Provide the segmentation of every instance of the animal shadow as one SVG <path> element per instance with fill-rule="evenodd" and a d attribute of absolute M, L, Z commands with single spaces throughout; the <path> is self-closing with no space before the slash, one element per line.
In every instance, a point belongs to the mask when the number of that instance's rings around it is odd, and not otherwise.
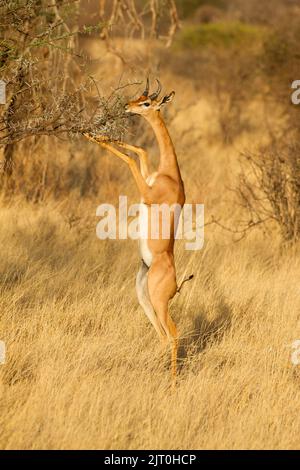
<path fill-rule="evenodd" d="M 201 313 L 195 316 L 193 323 L 193 328 L 191 332 L 180 339 L 178 351 L 178 364 L 180 370 L 183 366 L 184 362 L 189 356 L 200 354 L 212 342 L 216 343 L 220 342 L 222 338 L 231 325 L 231 310 L 225 301 L 221 300 L 217 306 L 217 315 L 213 320 L 209 321 L 205 313 Z"/>

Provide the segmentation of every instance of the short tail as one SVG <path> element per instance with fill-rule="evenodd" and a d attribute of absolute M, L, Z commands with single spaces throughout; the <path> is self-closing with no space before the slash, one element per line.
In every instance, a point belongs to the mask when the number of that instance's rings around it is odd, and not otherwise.
<path fill-rule="evenodd" d="M 179 293 L 180 293 L 180 291 L 182 287 L 185 282 L 189 281 L 194 278 L 194 276 L 192 273 L 190 276 L 184 279 L 181 283 L 179 287 L 178 287 L 176 292 Z"/>

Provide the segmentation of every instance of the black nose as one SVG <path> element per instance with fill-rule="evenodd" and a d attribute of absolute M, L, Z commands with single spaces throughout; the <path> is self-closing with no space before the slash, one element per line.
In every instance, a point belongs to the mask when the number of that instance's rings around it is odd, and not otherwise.
<path fill-rule="evenodd" d="M 128 117 L 133 115 L 132 111 L 131 113 L 130 110 L 129 104 L 126 104 L 124 107 L 124 109 L 126 113 L 126 114 Z"/>

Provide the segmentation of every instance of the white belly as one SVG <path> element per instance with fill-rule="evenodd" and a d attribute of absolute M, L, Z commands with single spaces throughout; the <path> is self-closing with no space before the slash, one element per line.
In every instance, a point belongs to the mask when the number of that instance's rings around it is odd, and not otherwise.
<path fill-rule="evenodd" d="M 153 173 L 147 177 L 146 182 L 150 187 L 152 187 L 155 181 L 158 174 L 158 172 L 155 172 Z"/>
<path fill-rule="evenodd" d="M 142 258 L 149 268 L 151 266 L 153 256 L 148 246 L 148 206 L 142 202 L 140 203 L 139 220 L 140 234 L 139 245 L 140 253 Z M 151 187 L 154 183 L 158 173 L 157 172 L 150 175 L 146 180 L 147 184 Z"/>
<path fill-rule="evenodd" d="M 147 205 L 141 202 L 139 208 L 139 232 L 140 236 L 139 241 L 139 246 L 141 257 L 149 268 L 152 263 L 153 256 L 151 251 L 148 245 L 148 221 L 149 223 L 148 213 L 149 209 Z M 180 214 L 175 217 L 174 223 L 175 227 L 174 233 L 176 234 L 179 222 L 179 218 Z"/>
<path fill-rule="evenodd" d="M 150 266 L 152 262 L 152 254 L 148 246 L 148 208 L 144 203 L 140 203 L 139 220 L 140 235 L 139 244 L 140 253 L 142 258 L 147 265 L 148 266 Z"/>

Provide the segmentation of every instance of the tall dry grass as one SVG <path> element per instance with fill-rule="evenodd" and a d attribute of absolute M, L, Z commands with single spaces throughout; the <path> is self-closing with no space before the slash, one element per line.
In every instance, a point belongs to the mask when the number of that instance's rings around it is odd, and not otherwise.
<path fill-rule="evenodd" d="M 77 448 L 134 449 L 282 448 L 289 449 L 299 447 L 299 369 L 291 363 L 291 343 L 299 337 L 299 287 L 300 259 L 290 253 L 279 255 L 276 247 L 268 242 L 252 240 L 226 247 L 208 242 L 202 252 L 190 252 L 188 259 L 182 247 L 178 247 L 177 260 L 179 276 L 183 275 L 184 267 L 195 274 L 195 279 L 174 299 L 171 308 L 181 334 L 178 384 L 174 393 L 170 391 L 169 355 L 162 350 L 154 332 L 137 303 L 134 291 L 134 272 L 138 266 L 138 254 L 132 256 L 133 242 L 99 242 L 92 232 L 87 234 L 84 227 L 71 229 L 56 207 L 36 208 L 21 205 L 15 209 L 2 208 L 0 237 L 2 250 L 0 274 L 1 288 L 1 338 L 6 342 L 7 352 L 6 364 L 1 365 L 0 412 L 1 416 L 0 439 L 2 449 L 73 449 Z"/>
<path fill-rule="evenodd" d="M 206 226 L 204 248 L 198 252 L 185 252 L 182 241 L 176 244 L 176 261 L 179 281 L 186 273 L 196 275 L 172 301 L 171 311 L 180 333 L 178 382 L 175 391 L 170 390 L 169 352 L 162 349 L 153 329 L 138 305 L 134 289 L 135 275 L 140 262 L 136 244 L 132 241 L 99 241 L 95 235 L 97 205 L 102 202 L 117 202 L 119 194 L 129 194 L 131 203 L 138 201 L 138 195 L 123 164 L 87 143 L 65 147 L 47 142 L 42 154 L 29 148 L 28 161 L 23 154 L 16 163 L 15 177 L 1 194 L 0 209 L 0 339 L 6 342 L 6 362 L 0 366 L 0 448 L 5 449 L 230 449 L 286 449 L 299 448 L 300 366 L 291 364 L 292 343 L 300 338 L 299 247 L 282 247 L 273 226 L 264 232 L 254 231 L 237 244 L 232 241 L 232 235 L 213 225 Z M 216 106 L 215 97 L 201 92 L 196 76 L 179 75 L 165 66 L 163 83 L 166 90 L 176 89 L 175 105 L 164 111 L 176 148 L 189 202 L 204 202 L 207 222 L 213 214 L 229 226 L 241 216 L 228 188 L 236 184 L 239 171 L 238 158 L 240 151 L 268 141 L 268 128 L 283 130 L 281 112 L 277 102 L 266 120 L 265 103 L 253 99 L 241 106 L 247 123 L 231 140 L 222 138 L 220 115 L 224 110 Z M 148 147 L 152 163 L 157 161 L 157 150 L 151 134 L 142 123 L 127 140 Z M 109 57 L 108 70 L 119 71 L 117 58 Z M 10 197 L 14 190 L 20 198 Z"/>

